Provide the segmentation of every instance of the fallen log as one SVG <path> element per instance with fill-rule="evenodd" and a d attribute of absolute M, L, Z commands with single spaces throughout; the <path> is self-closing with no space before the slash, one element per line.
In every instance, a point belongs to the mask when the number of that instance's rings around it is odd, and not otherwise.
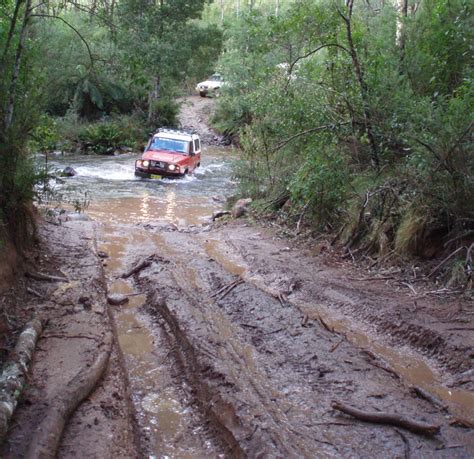
<path fill-rule="evenodd" d="M 112 348 L 112 334 L 108 334 L 103 341 L 103 349 L 99 351 L 92 365 L 81 370 L 62 390 L 62 392 L 55 395 L 50 399 L 48 408 L 44 414 L 40 423 L 34 433 L 25 457 L 27 459 L 52 458 L 56 457 L 57 452 L 66 422 L 77 407 L 91 392 L 102 376 L 108 363 Z"/>
<path fill-rule="evenodd" d="M 24 387 L 29 364 L 33 354 L 37 340 L 41 333 L 43 328 L 43 322 L 37 318 L 30 321 L 25 327 L 20 335 L 13 351 L 4 365 L 0 379 L 0 444 L 2 443 L 6 435 L 8 428 L 8 424 L 17 405 L 19 397 Z"/>
<path fill-rule="evenodd" d="M 440 430 L 440 425 L 434 425 L 412 420 L 397 414 L 378 412 L 366 412 L 345 404 L 339 401 L 334 401 L 330 404 L 332 408 L 342 412 L 362 421 L 390 425 L 403 428 L 414 433 L 430 436 L 436 435 Z"/>

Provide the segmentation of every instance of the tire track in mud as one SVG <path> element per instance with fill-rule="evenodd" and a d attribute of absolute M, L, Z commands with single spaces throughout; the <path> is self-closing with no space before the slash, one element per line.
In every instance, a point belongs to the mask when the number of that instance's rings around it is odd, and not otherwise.
<path fill-rule="evenodd" d="M 307 455 L 295 445 L 290 426 L 282 413 L 271 408 L 271 403 L 267 395 L 268 389 L 261 386 L 256 377 L 248 367 L 242 354 L 241 343 L 228 343 L 222 356 L 222 338 L 211 325 L 212 320 L 218 320 L 217 315 L 208 314 L 208 305 L 194 295 L 179 288 L 173 273 L 174 283 L 169 287 L 174 294 L 178 293 L 181 298 L 161 297 L 153 289 L 149 291 L 146 309 L 152 316 L 161 316 L 170 328 L 180 348 L 178 352 L 180 363 L 188 380 L 197 392 L 201 408 L 229 447 L 229 453 L 232 457 L 265 456 L 303 457 Z M 252 403 L 244 402 L 246 414 L 236 412 L 236 399 L 241 406 L 243 400 L 230 398 L 230 393 L 241 390 L 245 386 Z M 254 425 L 253 418 L 264 418 L 266 423 L 274 428 L 265 428 L 258 424 Z M 238 371 L 237 379 L 228 372 L 230 366 Z M 190 324 L 185 317 L 192 314 L 194 323 Z M 169 293 L 168 288 L 160 288 L 160 293 Z M 256 413 L 252 406 L 258 406 L 260 411 Z M 189 333 L 194 328 L 199 334 Z M 204 335 L 198 332 L 205 330 Z M 225 388 L 223 393 L 218 389 Z"/>
<path fill-rule="evenodd" d="M 132 278 L 125 280 L 122 275 L 128 256 L 135 252 L 132 248 L 138 245 L 143 246 L 145 250 L 155 248 L 152 242 L 148 246 L 141 231 L 131 231 L 128 237 L 111 237 L 117 232 L 113 227 L 104 232 L 105 242 L 101 247 L 111 255 L 107 262 L 107 270 L 109 282 L 109 293 L 128 296 L 129 300 L 126 305 L 109 307 L 113 320 L 115 333 L 121 352 L 121 363 L 124 368 L 135 424 L 135 430 L 140 457 L 223 457 L 227 447 L 212 427 L 205 416 L 196 407 L 197 400 L 192 391 L 186 391 L 187 381 L 179 364 L 180 347 L 166 322 L 161 319 L 156 322 L 144 311 L 142 305 L 146 302 L 145 289 L 134 288 Z M 158 256 L 151 265 L 151 269 L 157 266 Z"/>
<path fill-rule="evenodd" d="M 200 407 L 219 432 L 235 455 L 302 457 L 378 456 L 383 451 L 403 455 L 406 445 L 394 429 L 355 422 L 332 411 L 329 406 L 332 399 L 339 398 L 358 406 L 396 412 L 418 419 L 435 420 L 443 425 L 441 439 L 431 440 L 407 433 L 403 433 L 421 454 L 443 457 L 443 453 L 436 452 L 446 441 L 469 445 L 464 431 L 449 426 L 443 414 L 428 403 L 414 398 L 399 380 L 372 365 L 367 355 L 313 321 L 307 321 L 298 309 L 289 304 L 285 307 L 272 294 L 246 282 L 237 286 L 221 299 L 212 299 L 212 294 L 235 281 L 236 277 L 222 268 L 184 234 L 173 234 L 173 242 L 189 250 L 186 260 L 178 257 L 171 260 L 158 271 L 142 273 L 137 280 L 140 288 L 147 291 L 149 300 L 145 310 L 152 316 L 164 318 L 182 352 L 180 359 L 186 378 L 200 401 Z M 450 452 L 449 457 L 464 457 L 468 446 Z"/>

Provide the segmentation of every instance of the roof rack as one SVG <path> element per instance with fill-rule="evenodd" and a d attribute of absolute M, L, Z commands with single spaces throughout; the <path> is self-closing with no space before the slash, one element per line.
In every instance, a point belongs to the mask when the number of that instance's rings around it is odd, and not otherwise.
<path fill-rule="evenodd" d="M 171 133 L 184 134 L 191 135 L 196 134 L 196 131 L 194 130 L 187 130 L 178 128 L 162 127 L 155 132 L 156 133 Z"/>

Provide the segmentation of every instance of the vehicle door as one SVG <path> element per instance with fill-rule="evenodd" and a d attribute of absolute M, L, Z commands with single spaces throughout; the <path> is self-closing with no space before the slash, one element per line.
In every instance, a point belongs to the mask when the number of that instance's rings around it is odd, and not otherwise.
<path fill-rule="evenodd" d="M 193 155 L 194 163 L 194 168 L 197 167 L 201 160 L 201 145 L 199 137 L 193 140 L 194 157 Z"/>

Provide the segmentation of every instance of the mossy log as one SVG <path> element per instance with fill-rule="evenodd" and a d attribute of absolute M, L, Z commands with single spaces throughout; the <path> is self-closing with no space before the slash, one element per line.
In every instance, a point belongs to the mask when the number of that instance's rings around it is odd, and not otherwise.
<path fill-rule="evenodd" d="M 66 423 L 79 404 L 87 397 L 96 386 L 105 371 L 111 353 L 113 338 L 110 332 L 104 339 L 102 346 L 92 364 L 78 372 L 74 378 L 63 388 L 61 392 L 52 397 L 49 402 L 49 406 L 34 433 L 25 456 L 26 459 L 38 459 L 55 458 Z"/>
<path fill-rule="evenodd" d="M 41 320 L 36 318 L 30 321 L 24 328 L 20 335 L 13 351 L 4 365 L 0 379 L 0 443 L 2 443 L 8 430 L 9 422 L 17 405 L 19 398 L 24 387 L 28 366 L 30 362 L 38 339 L 43 329 L 43 324 Z"/>

